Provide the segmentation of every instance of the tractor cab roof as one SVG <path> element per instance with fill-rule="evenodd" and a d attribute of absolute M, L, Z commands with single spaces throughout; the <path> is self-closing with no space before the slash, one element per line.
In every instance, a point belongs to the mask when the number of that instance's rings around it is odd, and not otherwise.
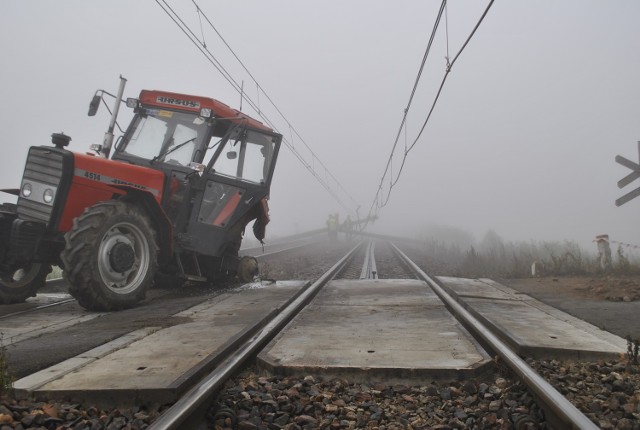
<path fill-rule="evenodd" d="M 146 106 L 152 106 L 160 108 L 169 108 L 198 113 L 203 109 L 210 109 L 214 117 L 225 118 L 232 122 L 245 124 L 252 128 L 273 132 L 273 130 L 262 123 L 231 107 L 217 100 L 210 98 L 169 92 L 153 90 L 142 90 L 140 94 L 140 102 Z"/>

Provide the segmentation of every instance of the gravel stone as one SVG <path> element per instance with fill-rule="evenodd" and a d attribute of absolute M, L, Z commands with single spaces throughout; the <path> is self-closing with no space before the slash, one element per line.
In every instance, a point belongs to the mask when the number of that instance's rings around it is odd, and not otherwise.
<path fill-rule="evenodd" d="M 278 408 L 275 419 L 262 412 L 253 423 L 260 429 L 282 428 L 287 429 L 376 429 L 380 430 L 401 429 L 506 429 L 520 428 L 525 429 L 548 429 L 543 414 L 524 385 L 511 375 L 497 375 L 492 379 L 460 381 L 422 386 L 395 385 L 390 386 L 383 383 L 353 384 L 343 379 L 324 381 L 321 377 L 306 378 L 257 376 L 254 370 L 248 369 L 226 384 L 211 411 L 211 417 L 220 406 L 228 407 L 240 416 L 243 410 L 253 407 L 260 398 L 277 386 L 281 396 L 277 398 Z M 529 364 L 602 428 L 640 430 L 640 378 L 635 367 L 622 362 L 608 362 L 540 361 L 528 360 Z M 251 393 L 251 405 L 239 394 L 251 383 L 258 388 Z M 218 430 L 225 430 L 233 428 L 221 425 L 212 427 Z M 614 390 L 616 381 L 624 384 Z M 282 407 L 287 405 L 287 413 L 283 413 Z"/>

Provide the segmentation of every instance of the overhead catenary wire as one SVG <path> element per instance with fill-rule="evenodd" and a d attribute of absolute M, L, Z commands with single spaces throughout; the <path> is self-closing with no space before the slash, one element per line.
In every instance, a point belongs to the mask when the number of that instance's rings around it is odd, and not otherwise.
<path fill-rule="evenodd" d="M 164 0 L 155 1 L 205 57 L 221 74 L 224 78 L 240 95 L 247 103 L 265 122 L 268 126 L 281 134 L 276 126 L 260 107 L 259 98 L 261 92 L 303 144 L 312 153 L 312 160 L 317 160 L 324 170 L 325 178 L 327 174 L 334 182 L 339 190 L 351 200 L 353 207 L 349 207 L 340 197 L 330 184 L 324 179 L 295 147 L 292 140 L 291 142 L 283 135 L 282 141 L 298 160 L 312 175 L 339 205 L 349 213 L 353 213 L 358 204 L 310 147 L 287 118 L 277 106 L 222 36 L 196 2 L 192 0 L 196 7 L 199 18 L 203 17 L 220 38 L 256 85 L 258 102 L 254 101 L 243 88 L 243 84 L 239 84 L 206 46 L 203 32 L 203 42 L 198 37 L 170 5 Z"/>
<path fill-rule="evenodd" d="M 202 38 L 202 44 L 206 49 L 206 43 L 204 35 L 204 31 L 202 25 L 202 16 L 200 8 L 196 5 L 198 16 L 200 27 Z"/>
<path fill-rule="evenodd" d="M 155 0 L 156 2 L 170 18 L 189 39 L 213 66 L 218 70 L 231 86 L 237 89 L 238 85 L 224 68 L 215 58 L 210 52 L 191 30 L 188 26 L 167 3 L 165 0 Z"/>
<path fill-rule="evenodd" d="M 160 0 L 166 5 L 166 8 L 160 4 L 158 0 L 155 0 L 165 12 L 201 52 L 216 68 L 237 92 L 240 87 L 239 93 L 271 128 L 278 131 L 277 128 L 261 110 L 258 104 L 255 103 L 247 94 L 242 91 L 242 86 L 237 83 L 226 70 L 197 37 L 193 31 L 188 26 L 164 0 Z M 311 173 L 332 197 L 344 208 L 349 212 L 349 209 L 331 188 L 311 167 L 293 145 L 283 136 L 283 141 L 287 147 L 291 150 L 294 155 Z"/>
<path fill-rule="evenodd" d="M 335 181 L 339 189 L 341 189 L 354 205 L 359 206 L 355 200 L 341 184 L 308 144 L 298 131 L 289 121 L 272 99 L 263 87 L 259 84 L 257 80 L 218 30 L 199 6 L 195 0 L 191 0 L 199 12 L 203 16 L 209 25 L 236 59 L 241 66 L 253 81 L 256 84 L 258 99 L 260 91 L 264 95 L 269 102 L 271 104 L 304 146 L 310 151 L 313 159 L 318 161 L 318 162 L 329 176 Z"/>
<path fill-rule="evenodd" d="M 443 0 L 441 4 L 433 26 L 427 46 L 423 55 L 422 61 L 419 69 L 407 104 L 404 110 L 404 114 L 402 119 L 395 139 L 382 176 L 379 183 L 378 190 L 374 199 L 374 205 L 378 200 L 379 194 L 382 189 L 384 181 L 391 167 L 394 154 L 410 109 L 421 77 L 427 60 L 429 56 L 442 15 L 446 5 L 447 0 Z M 369 212 L 369 215 L 373 215 L 373 204 L 372 208 Z"/>
<path fill-rule="evenodd" d="M 390 185 L 386 197 L 382 199 L 381 193 L 397 144 L 400 134 L 400 130 L 395 141 L 384 172 L 381 178 L 379 186 L 370 208 L 368 219 L 377 215 L 377 210 L 387 205 L 390 199 L 392 190 L 399 180 L 406 162 L 409 153 L 415 146 L 422 135 L 430 119 L 441 94 L 449 74 L 453 66 L 467 46 L 486 16 L 495 0 L 490 0 L 486 8 L 467 38 L 456 54 L 452 61 L 449 61 L 448 52 L 448 30 L 447 33 L 447 62 L 444 75 L 426 118 L 423 123 L 418 134 L 411 145 L 404 151 L 401 163 L 394 180 L 390 175 Z M 446 0 L 443 0 L 431 34 L 431 38 L 426 51 L 410 97 L 410 102 L 405 109 L 400 128 L 405 124 L 409 109 L 424 66 L 429 51 L 443 11 L 446 10 Z"/>

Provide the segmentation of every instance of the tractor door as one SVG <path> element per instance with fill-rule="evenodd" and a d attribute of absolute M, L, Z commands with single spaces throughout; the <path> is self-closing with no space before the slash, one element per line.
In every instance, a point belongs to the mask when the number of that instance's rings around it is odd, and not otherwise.
<path fill-rule="evenodd" d="M 191 166 L 192 161 L 201 159 L 203 151 L 204 139 L 210 135 L 210 121 L 190 113 L 157 109 L 146 109 L 139 112 L 132 122 L 121 144 L 117 145 L 112 159 L 152 168 L 163 172 L 165 176 L 162 205 L 165 212 L 172 224 L 174 233 L 180 238 L 185 233 L 192 208 L 191 187 L 193 183 L 192 179 L 196 174 Z"/>
<path fill-rule="evenodd" d="M 194 207 L 188 229 L 188 236 L 198 238 L 193 245 L 197 252 L 208 255 L 221 256 L 229 244 L 239 247 L 245 226 L 259 215 L 261 200 L 268 196 L 280 142 L 279 135 L 253 130 L 238 126 L 230 134 L 229 138 L 210 145 L 203 161 L 207 166 L 201 178 L 201 182 L 204 186 L 194 199 Z"/>

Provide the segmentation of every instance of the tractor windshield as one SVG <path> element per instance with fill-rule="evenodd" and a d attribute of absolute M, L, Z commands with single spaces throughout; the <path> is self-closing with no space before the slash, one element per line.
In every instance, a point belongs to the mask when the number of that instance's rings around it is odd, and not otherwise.
<path fill-rule="evenodd" d="M 152 162 L 159 161 L 186 166 L 193 160 L 193 154 L 206 133 L 207 124 L 205 119 L 193 114 L 157 109 L 155 110 L 146 110 L 145 114 L 137 116 L 128 135 L 128 139 L 123 144 L 121 149 L 123 153 L 147 159 Z"/>

